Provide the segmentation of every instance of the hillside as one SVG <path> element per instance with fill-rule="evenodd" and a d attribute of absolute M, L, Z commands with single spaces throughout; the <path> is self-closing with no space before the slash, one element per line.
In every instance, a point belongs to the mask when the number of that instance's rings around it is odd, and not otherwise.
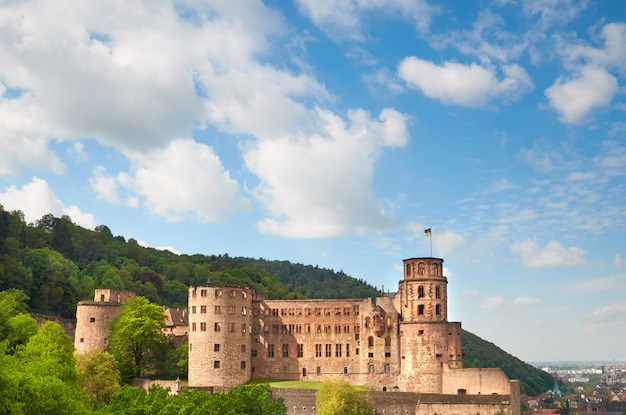
<path fill-rule="evenodd" d="M 7 212 L 0 206 L 0 291 L 15 288 L 21 289 L 30 296 L 29 305 L 33 312 L 49 315 L 74 318 L 77 301 L 92 299 L 95 287 L 131 290 L 159 304 L 175 307 L 187 305 L 187 287 L 210 283 L 218 285 L 247 286 L 271 299 L 320 298 L 364 298 L 377 296 L 380 290 L 362 281 L 351 277 L 342 272 L 283 261 L 234 257 L 227 255 L 181 255 L 140 246 L 133 238 L 127 241 L 122 236 L 114 236 L 107 226 L 101 225 L 90 231 L 74 224 L 69 217 L 56 218 L 47 214 L 34 224 L 27 224 L 19 211 Z M 466 367 L 500 367 L 511 378 L 520 379 L 522 392 L 531 395 L 538 394 L 552 387 L 552 377 L 522 362 L 493 345 L 468 332 L 463 332 L 464 363 Z"/>

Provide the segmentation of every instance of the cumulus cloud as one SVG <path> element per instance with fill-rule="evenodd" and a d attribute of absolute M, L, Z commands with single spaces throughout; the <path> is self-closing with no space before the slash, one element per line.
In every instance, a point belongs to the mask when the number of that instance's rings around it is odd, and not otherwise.
<path fill-rule="evenodd" d="M 244 158 L 247 167 L 263 181 L 255 190 L 255 195 L 271 215 L 257 224 L 261 232 L 295 238 L 329 237 L 364 231 L 368 228 L 380 229 L 389 226 L 389 215 L 383 212 L 372 191 L 374 162 L 381 148 L 404 146 L 408 139 L 405 116 L 392 109 L 384 109 L 375 121 L 363 110 L 348 111 L 347 121 L 327 111 L 319 110 L 316 117 L 318 133 L 261 141 L 247 149 Z"/>
<path fill-rule="evenodd" d="M 145 154 L 136 154 L 133 158 L 133 166 L 132 171 L 119 173 L 114 176 L 109 175 L 102 166 L 96 168 L 90 181 L 94 192 L 101 198 L 113 203 L 119 203 L 123 200 L 132 207 L 138 203 L 154 215 L 163 217 L 169 221 L 177 221 L 189 219 L 203 223 L 223 221 L 225 213 L 241 211 L 248 208 L 248 203 L 239 193 L 237 183 L 224 168 L 220 160 L 209 146 L 187 139 L 182 139 L 171 142 L 166 148 L 153 150 Z M 121 192 L 126 196 L 122 199 Z"/>
<path fill-rule="evenodd" d="M 502 69 L 504 76 L 498 80 L 498 75 L 492 67 L 484 66 L 474 63 L 466 65 L 454 62 L 446 62 L 441 66 L 416 57 L 405 57 L 398 66 L 398 75 L 406 82 L 409 87 L 419 90 L 426 96 L 440 101 L 445 104 L 469 107 L 485 107 L 497 98 L 506 101 L 516 101 L 521 94 L 533 88 L 533 83 L 524 69 L 518 65 L 505 65 Z"/>
<path fill-rule="evenodd" d="M 569 79 L 559 78 L 544 92 L 549 101 L 550 105 L 558 111 L 561 121 L 568 123 L 578 123 L 585 120 L 592 110 L 600 107 L 607 106 L 619 89 L 617 79 L 602 68 L 587 66 L 582 68 L 578 77 L 573 79 Z"/>
<path fill-rule="evenodd" d="M 308 0 L 298 0 L 296 3 L 301 14 L 306 16 L 329 37 L 337 41 L 352 40 L 361 41 L 368 37 L 364 30 L 362 21 L 367 13 L 373 13 L 397 16 L 415 23 L 416 30 L 422 33 L 427 32 L 430 26 L 432 15 L 437 12 L 437 8 L 429 6 L 425 0 L 378 0 L 374 1 L 364 0 L 330 1 Z"/>
<path fill-rule="evenodd" d="M 74 205 L 66 206 L 59 200 L 46 181 L 37 177 L 33 177 L 31 181 L 18 188 L 12 185 L 0 194 L 0 202 L 7 211 L 18 210 L 24 212 L 25 220 L 29 223 L 34 223 L 47 214 L 51 214 L 56 217 L 69 216 L 73 223 L 88 229 L 92 229 L 96 227 L 96 222 L 92 214 L 82 212 L 81 209 Z"/>
<path fill-rule="evenodd" d="M 563 247 L 558 241 L 550 241 L 543 249 L 531 240 L 526 240 L 512 245 L 511 250 L 516 253 L 520 254 L 523 261 L 526 266 L 532 268 L 539 268 L 557 266 L 570 266 L 581 265 L 585 263 L 585 251 L 577 247 Z"/>

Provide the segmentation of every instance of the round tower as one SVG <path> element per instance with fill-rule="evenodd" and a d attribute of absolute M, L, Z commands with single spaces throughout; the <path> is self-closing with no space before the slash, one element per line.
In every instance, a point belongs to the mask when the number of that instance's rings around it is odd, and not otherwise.
<path fill-rule="evenodd" d="M 248 381 L 251 376 L 251 323 L 253 290 L 246 288 L 202 286 L 189 288 L 189 339 L 188 380 L 189 386 L 214 388 L 216 390 L 224 390 Z"/>
<path fill-rule="evenodd" d="M 460 350 L 460 337 L 457 323 L 447 323 L 447 279 L 443 274 L 443 259 L 437 258 L 426 257 L 404 259 L 404 278 L 399 283 L 401 323 L 400 330 L 401 373 L 398 379 L 400 390 L 428 393 L 442 393 L 443 365 L 457 366 L 457 357 L 456 349 Z"/>

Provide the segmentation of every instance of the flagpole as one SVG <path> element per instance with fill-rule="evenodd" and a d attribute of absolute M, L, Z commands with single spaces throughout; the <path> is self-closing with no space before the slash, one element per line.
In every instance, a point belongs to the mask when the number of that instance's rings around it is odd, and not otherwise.
<path fill-rule="evenodd" d="M 432 259 L 432 228 L 425 229 L 425 234 L 430 240 L 430 256 Z"/>

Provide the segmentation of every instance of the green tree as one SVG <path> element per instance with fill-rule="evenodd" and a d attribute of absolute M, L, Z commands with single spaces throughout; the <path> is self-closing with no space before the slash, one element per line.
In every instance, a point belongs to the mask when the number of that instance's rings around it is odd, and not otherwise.
<path fill-rule="evenodd" d="M 163 333 L 165 326 L 165 316 L 163 307 L 152 303 L 146 298 L 139 296 L 129 298 L 121 307 L 119 314 L 111 323 L 111 333 L 109 339 L 109 350 L 116 358 L 120 365 L 123 375 L 130 377 L 139 377 L 148 370 L 154 368 L 154 357 L 166 339 Z"/>
<path fill-rule="evenodd" d="M 108 404 L 112 396 L 120 390 L 121 375 L 118 369 L 118 364 L 114 356 L 109 353 L 100 351 L 95 349 L 83 354 L 78 355 L 76 364 L 79 378 L 79 387 L 95 402 L 99 404 Z"/>
<path fill-rule="evenodd" d="M 316 397 L 317 414 L 322 415 L 370 415 L 373 411 L 373 407 L 367 396 L 359 393 L 350 385 L 344 381 L 338 380 L 333 380 L 324 383 L 317 392 Z"/>

